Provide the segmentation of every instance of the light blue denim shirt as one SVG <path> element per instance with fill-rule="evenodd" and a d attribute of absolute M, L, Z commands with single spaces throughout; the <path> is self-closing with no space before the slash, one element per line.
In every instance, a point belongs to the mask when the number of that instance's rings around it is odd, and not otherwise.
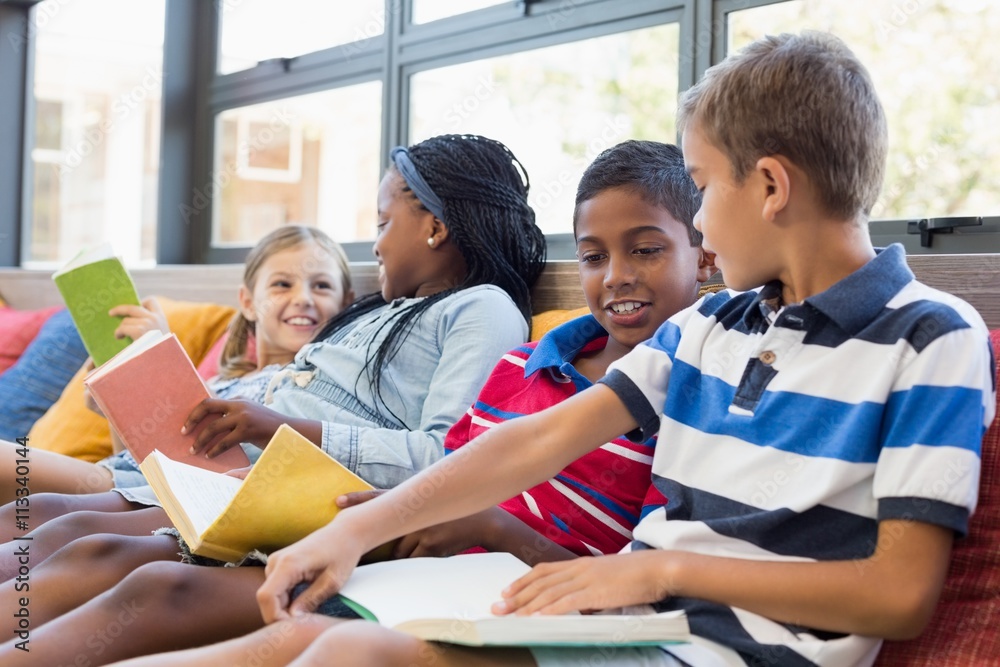
<path fill-rule="evenodd" d="M 529 327 L 511 298 L 496 286 L 486 285 L 465 289 L 434 304 L 419 317 L 383 370 L 379 401 L 365 367 L 401 310 L 417 299 L 398 299 L 363 316 L 325 341 L 304 346 L 284 375 L 288 377 L 276 386 L 270 408 L 289 416 L 323 421 L 323 450 L 377 488 L 391 488 L 441 458 L 446 431 L 471 407 L 491 370 L 505 352 L 525 342 Z"/>

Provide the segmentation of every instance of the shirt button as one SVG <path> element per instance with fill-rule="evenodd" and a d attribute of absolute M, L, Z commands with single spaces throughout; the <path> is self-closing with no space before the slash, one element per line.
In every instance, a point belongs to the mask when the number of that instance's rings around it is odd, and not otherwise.
<path fill-rule="evenodd" d="M 763 352 L 759 356 L 759 360 L 763 363 L 767 365 L 773 364 L 776 359 L 776 356 L 774 352 L 768 350 Z"/>

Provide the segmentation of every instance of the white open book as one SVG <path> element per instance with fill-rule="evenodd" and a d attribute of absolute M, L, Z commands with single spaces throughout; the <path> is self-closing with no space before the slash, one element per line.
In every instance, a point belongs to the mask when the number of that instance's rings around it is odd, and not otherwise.
<path fill-rule="evenodd" d="M 362 616 L 386 626 L 424 639 L 472 646 L 489 645 L 525 646 L 654 645 L 689 641 L 690 635 L 686 617 L 681 611 L 656 614 L 609 614 L 542 616 L 494 616 L 490 609 L 492 604 L 501 600 L 501 591 L 531 568 L 508 553 L 479 553 L 440 558 L 416 558 L 382 562 L 358 567 L 340 592 L 344 602 Z"/>

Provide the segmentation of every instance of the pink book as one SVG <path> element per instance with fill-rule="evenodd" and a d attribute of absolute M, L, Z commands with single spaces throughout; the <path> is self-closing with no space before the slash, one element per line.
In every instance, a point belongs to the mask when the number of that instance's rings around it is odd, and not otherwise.
<path fill-rule="evenodd" d="M 190 450 L 198 434 L 214 417 L 204 419 L 193 432 L 182 436 L 180 431 L 191 411 L 204 399 L 210 397 L 210 393 L 175 335 L 153 331 L 145 334 L 104 364 L 89 374 L 84 383 L 118 435 L 134 458 L 140 463 L 155 449 L 172 459 L 210 470 L 221 472 L 250 465 L 242 447 L 236 446 L 213 458 L 191 454 Z"/>

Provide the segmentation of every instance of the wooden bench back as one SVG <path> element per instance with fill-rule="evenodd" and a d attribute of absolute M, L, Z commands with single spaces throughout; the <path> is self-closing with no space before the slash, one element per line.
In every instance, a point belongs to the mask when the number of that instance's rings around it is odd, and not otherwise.
<path fill-rule="evenodd" d="M 924 283 L 963 298 L 977 308 L 990 328 L 1000 328 L 1000 254 L 974 254 L 970 255 L 910 255 L 908 261 L 915 274 Z M 185 265 L 133 270 L 133 276 L 141 295 L 163 295 L 174 299 L 234 305 L 242 273 L 242 265 Z M 536 313 L 554 309 L 571 309 L 586 306 L 579 283 L 576 260 L 555 260 L 548 263 L 534 291 L 534 309 Z M 11 305 L 18 308 L 37 308 L 61 303 L 61 298 L 50 278 L 52 272 L 20 269 L 0 269 L 0 295 Z M 359 295 L 377 290 L 377 265 L 373 263 L 352 264 L 355 289 Z"/>

